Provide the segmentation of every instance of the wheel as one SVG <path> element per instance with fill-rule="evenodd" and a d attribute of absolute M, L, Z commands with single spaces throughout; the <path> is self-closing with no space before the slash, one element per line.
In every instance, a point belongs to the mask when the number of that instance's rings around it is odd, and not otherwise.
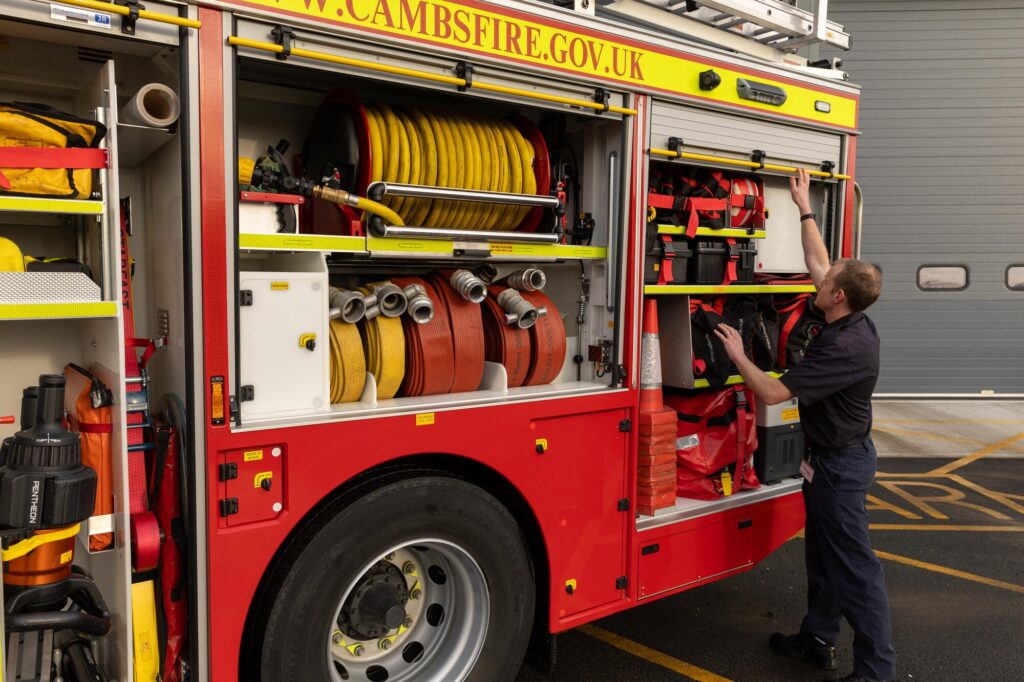
<path fill-rule="evenodd" d="M 452 682 L 456 680 L 512 680 L 520 668 L 533 622 L 535 590 L 532 567 L 523 538 L 511 514 L 492 495 L 466 482 L 437 476 L 423 476 L 389 483 L 352 503 L 323 525 L 299 551 L 271 604 L 262 641 L 260 673 L 263 681 L 342 682 Z"/>

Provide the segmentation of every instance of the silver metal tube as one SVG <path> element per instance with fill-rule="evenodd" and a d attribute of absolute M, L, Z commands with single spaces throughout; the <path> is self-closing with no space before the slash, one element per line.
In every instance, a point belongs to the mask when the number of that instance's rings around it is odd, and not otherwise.
<path fill-rule="evenodd" d="M 560 236 L 554 234 L 521 233 L 515 232 L 492 232 L 419 227 L 383 225 L 376 236 L 386 238 L 391 237 L 478 242 L 515 242 L 541 244 L 557 244 Z"/>
<path fill-rule="evenodd" d="M 458 269 L 450 276 L 449 281 L 452 287 L 466 300 L 473 303 L 481 303 L 486 298 L 487 292 L 487 287 L 485 283 L 474 274 L 468 270 Z"/>
<path fill-rule="evenodd" d="M 379 316 L 381 312 L 379 306 L 375 303 L 371 304 L 373 305 L 369 305 L 365 308 L 364 319 L 368 321 L 373 319 Z"/>
<path fill-rule="evenodd" d="M 539 206 L 550 208 L 556 208 L 559 204 L 559 199 L 551 196 L 481 191 L 427 186 L 378 182 L 370 185 L 366 192 L 370 196 L 401 196 L 419 198 L 444 199 L 457 201 L 480 202 L 514 205 Z"/>
<path fill-rule="evenodd" d="M 544 272 L 537 268 L 525 268 L 509 274 L 505 281 L 512 288 L 522 291 L 538 291 L 543 289 L 546 283 L 546 277 Z"/>

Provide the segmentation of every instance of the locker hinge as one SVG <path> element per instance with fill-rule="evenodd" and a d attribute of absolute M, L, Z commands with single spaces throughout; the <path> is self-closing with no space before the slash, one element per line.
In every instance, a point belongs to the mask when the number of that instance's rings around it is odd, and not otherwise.
<path fill-rule="evenodd" d="M 292 47 L 292 43 L 295 38 L 295 31 L 289 27 L 278 25 L 272 28 L 271 35 L 274 39 L 276 43 L 282 47 L 282 51 L 275 55 L 275 59 L 285 61 L 291 55 Z"/>
<path fill-rule="evenodd" d="M 238 513 L 238 497 L 233 497 L 231 498 L 222 499 L 219 501 L 220 509 L 220 514 L 223 518 Z"/>
<path fill-rule="evenodd" d="M 619 421 L 618 430 L 625 433 L 631 432 L 632 422 L 631 424 L 631 419 L 624 419 Z"/>
<path fill-rule="evenodd" d="M 250 401 L 254 400 L 254 385 L 244 385 L 240 387 L 239 394 L 238 398 L 239 402 L 243 402 Z"/>
<path fill-rule="evenodd" d="M 621 576 L 616 579 L 615 584 L 616 589 L 626 589 L 628 586 L 628 576 Z"/>
<path fill-rule="evenodd" d="M 253 306 L 253 294 L 252 290 L 239 290 L 239 307 Z"/>
<path fill-rule="evenodd" d="M 630 502 L 629 498 L 622 498 L 617 501 L 617 511 L 628 511 Z"/>
<path fill-rule="evenodd" d="M 219 480 L 222 481 L 237 479 L 238 475 L 238 470 L 237 463 L 223 463 L 219 465 Z"/>

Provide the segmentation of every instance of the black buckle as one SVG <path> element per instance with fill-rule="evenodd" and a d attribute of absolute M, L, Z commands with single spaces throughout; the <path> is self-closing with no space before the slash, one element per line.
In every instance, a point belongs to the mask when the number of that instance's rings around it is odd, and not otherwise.
<path fill-rule="evenodd" d="M 457 77 L 463 79 L 466 83 L 463 85 L 457 87 L 460 92 L 464 92 L 472 87 L 473 81 L 474 65 L 465 61 L 459 61 L 455 67 L 455 73 Z"/>
<path fill-rule="evenodd" d="M 766 153 L 764 150 L 754 149 L 751 154 L 751 160 L 754 162 L 759 164 L 759 166 L 756 170 L 762 170 L 765 166 Z"/>
<path fill-rule="evenodd" d="M 286 60 L 290 57 L 292 49 L 292 43 L 295 38 L 295 33 L 293 29 L 282 25 L 277 25 L 271 31 L 271 35 L 277 44 L 282 47 L 282 51 L 275 55 L 276 59 L 281 60 Z"/>
<path fill-rule="evenodd" d="M 597 88 L 594 92 L 593 98 L 596 103 L 602 104 L 603 108 L 598 112 L 602 114 L 608 112 L 611 93 L 603 88 Z"/>
<path fill-rule="evenodd" d="M 736 399 L 737 411 L 741 408 L 745 411 L 749 411 L 749 406 L 743 388 L 739 386 L 733 386 Z"/>
<path fill-rule="evenodd" d="M 114 0 L 115 4 L 126 7 L 129 11 L 128 15 L 123 16 L 121 29 L 123 34 L 130 35 L 135 35 L 136 31 L 136 24 L 139 17 L 139 11 L 146 8 L 136 0 Z"/>
<path fill-rule="evenodd" d="M 821 163 L 820 170 L 828 174 L 827 178 L 833 178 L 834 176 L 835 162 L 826 160 Z"/>
<path fill-rule="evenodd" d="M 671 235 L 663 234 L 664 235 L 659 235 L 661 239 L 665 258 L 674 259 L 676 254 L 674 241 Z"/>
<path fill-rule="evenodd" d="M 684 144 L 683 139 L 679 137 L 669 137 L 668 144 L 669 150 L 674 152 L 677 156 L 677 158 L 681 157 L 682 151 Z"/>

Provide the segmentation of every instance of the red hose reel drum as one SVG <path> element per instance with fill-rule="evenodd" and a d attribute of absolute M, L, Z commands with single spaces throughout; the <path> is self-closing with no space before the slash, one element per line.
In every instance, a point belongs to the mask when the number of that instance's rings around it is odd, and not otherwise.
<path fill-rule="evenodd" d="M 759 215 L 763 215 L 763 188 L 760 181 L 749 177 L 733 177 L 731 184 L 730 204 L 731 208 L 731 227 L 738 228 L 757 227 L 756 222 Z"/>

